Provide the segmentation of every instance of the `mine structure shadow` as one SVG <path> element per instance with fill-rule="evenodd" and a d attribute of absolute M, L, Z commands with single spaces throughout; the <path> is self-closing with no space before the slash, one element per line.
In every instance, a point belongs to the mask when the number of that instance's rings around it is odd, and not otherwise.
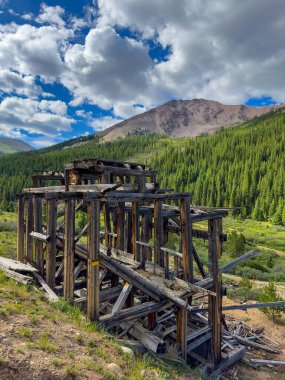
<path fill-rule="evenodd" d="M 18 227 L 17 260 L 33 265 L 52 290 L 72 303 L 80 304 L 87 314 L 89 321 L 96 321 L 106 328 L 115 330 L 119 337 L 128 335 L 138 340 L 151 351 L 158 354 L 171 352 L 173 356 L 194 366 L 200 366 L 214 377 L 243 356 L 244 348 L 238 341 L 234 345 L 223 339 L 229 335 L 222 311 L 222 298 L 225 293 L 225 287 L 222 283 L 219 261 L 226 236 L 222 230 L 222 218 L 228 214 L 228 210 L 212 208 L 191 206 L 191 195 L 186 192 L 174 192 L 170 189 L 161 189 L 156 181 L 157 172 L 141 164 L 95 158 L 80 160 L 65 165 L 64 171 L 34 173 L 33 178 L 33 187 L 25 189 L 17 195 L 18 209 Z M 208 258 L 205 267 L 194 244 L 196 238 L 208 240 Z M 170 237 L 175 235 L 180 249 L 169 248 Z M 195 222 L 206 221 L 208 225 L 207 230 L 195 229 Z M 84 222 L 80 231 L 74 227 L 77 213 Z"/>

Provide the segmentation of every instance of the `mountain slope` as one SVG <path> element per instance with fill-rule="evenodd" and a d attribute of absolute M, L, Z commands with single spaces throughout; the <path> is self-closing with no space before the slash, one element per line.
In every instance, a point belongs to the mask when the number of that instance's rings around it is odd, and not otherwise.
<path fill-rule="evenodd" d="M 181 191 L 190 191 L 193 195 L 192 203 L 213 206 L 227 206 L 240 207 L 242 217 L 252 217 L 258 220 L 272 220 L 276 224 L 285 224 L 285 115 L 284 110 L 277 110 L 232 128 L 225 128 L 212 135 L 189 138 L 168 138 L 162 135 L 132 136 L 110 142 L 100 143 L 96 137 L 78 146 L 71 146 L 67 149 L 63 149 L 62 144 L 54 147 L 28 152 L 14 154 L 0 158 L 0 189 L 1 199 L 0 208 L 13 211 L 15 207 L 15 194 L 24 188 L 31 186 L 31 175 L 34 170 L 61 170 L 65 164 L 75 159 L 83 159 L 91 156 L 145 162 L 160 173 L 158 179 L 162 187 L 171 188 Z"/>
<path fill-rule="evenodd" d="M 266 113 L 284 106 L 284 105 L 269 106 L 260 108 L 241 105 L 224 105 L 215 101 L 200 99 L 192 100 L 177 100 L 168 102 L 160 106 L 121 122 L 97 134 L 102 137 L 104 141 L 109 141 L 132 134 L 145 134 L 154 133 L 167 135 L 169 137 L 194 137 L 205 133 L 212 134 L 223 126 L 229 126 L 244 122 Z"/>
<path fill-rule="evenodd" d="M 0 156 L 2 156 L 8 154 L 19 152 L 23 152 L 33 150 L 33 148 L 28 144 L 20 140 L 8 138 L 2 138 L 4 137 L 0 138 Z"/>

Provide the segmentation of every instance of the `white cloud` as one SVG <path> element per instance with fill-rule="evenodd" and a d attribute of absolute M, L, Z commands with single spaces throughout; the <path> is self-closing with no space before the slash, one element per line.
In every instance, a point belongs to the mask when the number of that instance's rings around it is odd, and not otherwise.
<path fill-rule="evenodd" d="M 65 11 L 62 7 L 58 6 L 48 6 L 44 3 L 42 3 L 41 6 L 41 11 L 40 15 L 36 18 L 36 22 L 41 23 L 39 24 L 46 23 L 52 25 L 58 26 L 59 27 L 63 27 L 65 26 L 65 22 L 63 18 Z"/>
<path fill-rule="evenodd" d="M 28 99 L 19 99 L 14 96 L 4 99 L 0 106 L 0 132 L 19 134 L 19 128 L 49 134 L 71 127 L 72 121 L 68 116 L 65 103 L 35 100 L 40 96 L 48 96 L 42 92 L 39 82 L 64 84 L 73 97 L 70 106 L 78 106 L 87 103 L 96 105 L 113 113 L 114 117 L 105 117 L 94 120 L 91 114 L 77 109 L 76 116 L 86 119 L 95 130 L 99 130 L 173 98 L 210 98 L 226 103 L 241 103 L 252 97 L 272 96 L 276 101 L 285 101 L 284 89 L 285 85 L 284 69 L 285 65 L 284 43 L 285 25 L 284 5 L 282 0 L 252 0 L 248 2 L 239 2 L 232 0 L 154 0 L 150 1 L 128 0 L 98 0 L 98 6 L 87 6 L 83 17 L 70 16 L 62 7 L 42 4 L 38 17 L 28 13 L 19 16 L 26 20 L 36 19 L 39 25 L 0 24 L 0 91 L 28 97 Z M 159 48 L 168 48 L 168 56 L 162 61 L 150 58 L 149 38 Z M 131 31 L 134 38 L 124 37 L 115 31 L 125 29 Z M 91 28 L 82 42 L 82 28 Z M 16 103 L 14 115 L 8 106 L 12 101 Z M 141 103 L 143 107 L 133 106 Z"/>
<path fill-rule="evenodd" d="M 107 116 L 105 117 L 94 119 L 87 124 L 90 126 L 97 132 L 101 131 L 113 125 L 122 121 L 122 119 L 116 118 L 114 118 L 110 116 Z"/>
<path fill-rule="evenodd" d="M 72 31 L 64 29 L 59 29 L 53 26 L 44 26 L 37 28 L 33 26 L 25 24 L 25 25 L 8 24 L 4 25 L 0 28 L 0 64 L 2 68 L 11 68 L 25 75 L 39 75 L 44 81 L 54 81 L 62 72 L 65 68 L 61 56 L 65 46 L 67 38 L 72 35 Z"/>
<path fill-rule="evenodd" d="M 0 92 L 15 93 L 26 96 L 32 97 L 36 97 L 43 92 L 39 87 L 35 85 L 34 77 L 31 75 L 23 75 L 13 71 L 6 69 L 0 69 Z"/>
<path fill-rule="evenodd" d="M 11 137 L 21 137 L 20 129 L 30 133 L 54 137 L 60 134 L 61 131 L 70 131 L 73 120 L 66 115 L 66 105 L 60 101 L 49 101 L 45 100 L 39 101 L 30 99 L 26 99 L 14 97 L 5 97 L 0 104 L 0 134 Z"/>

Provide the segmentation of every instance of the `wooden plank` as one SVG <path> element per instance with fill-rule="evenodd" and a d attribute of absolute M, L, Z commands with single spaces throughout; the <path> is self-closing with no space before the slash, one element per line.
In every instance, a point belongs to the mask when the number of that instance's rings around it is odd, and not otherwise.
<path fill-rule="evenodd" d="M 42 287 L 44 289 L 46 297 L 47 297 L 50 302 L 53 302 L 58 301 L 59 298 L 58 297 L 54 292 L 48 285 L 40 275 L 34 272 L 33 274 L 36 279 Z"/>
<path fill-rule="evenodd" d="M 262 253 L 262 252 L 256 250 L 252 250 L 248 252 L 241 256 L 229 263 L 225 265 L 220 269 L 221 273 L 225 273 L 229 270 L 235 267 L 239 264 Z"/>
<path fill-rule="evenodd" d="M 151 351 L 157 354 L 162 354 L 166 352 L 166 342 L 162 339 L 158 337 L 154 334 L 149 331 L 140 324 L 141 323 L 135 322 L 137 323 L 129 322 L 121 322 L 119 326 L 123 329 L 127 329 L 128 327 L 128 333 L 139 341 L 141 342 L 141 344 Z"/>
<path fill-rule="evenodd" d="M 160 248 L 163 246 L 163 227 L 162 206 L 162 200 L 156 200 L 154 203 L 154 262 L 159 265 L 163 267 L 164 265 L 163 261 L 163 257 L 161 254 Z"/>
<path fill-rule="evenodd" d="M 140 261 L 140 249 L 137 245 L 136 241 L 140 240 L 139 239 L 139 205 L 137 202 L 133 202 L 132 205 L 132 215 L 131 213 L 132 221 L 132 248 L 131 253 L 133 254 L 134 258 L 136 261 Z"/>
<path fill-rule="evenodd" d="M 285 302 L 283 301 L 279 301 L 277 302 L 258 303 L 250 304 L 244 304 L 238 305 L 224 306 L 222 307 L 222 311 L 239 310 L 244 310 L 257 308 L 276 307 L 285 307 Z M 193 310 L 193 313 L 204 313 L 208 312 L 208 308 L 199 308 L 201 309 L 197 309 Z"/>
<path fill-rule="evenodd" d="M 36 266 L 39 271 L 41 276 L 43 276 L 44 268 L 44 259 L 43 246 L 43 242 L 39 237 L 42 233 L 42 223 L 43 225 L 42 216 L 42 202 L 41 198 L 37 197 L 33 197 L 33 202 L 34 224 L 34 230 L 30 234 L 31 237 L 35 239 L 35 234 L 33 237 L 32 233 L 40 235 L 36 238 L 35 243 L 35 260 Z"/>
<path fill-rule="evenodd" d="M 118 233 L 117 242 L 117 248 L 121 250 L 124 250 L 125 236 L 125 203 L 123 202 L 118 202 L 118 214 L 117 216 L 118 220 L 117 235 Z"/>
<path fill-rule="evenodd" d="M 25 199 L 26 219 L 26 224 L 25 245 L 25 255 L 27 262 L 31 263 L 31 265 L 34 261 L 33 254 L 33 240 L 30 235 L 33 229 L 33 202 L 32 197 L 28 197 Z"/>
<path fill-rule="evenodd" d="M 99 316 L 99 260 L 100 238 L 100 202 L 97 198 L 88 200 L 88 221 L 89 225 L 88 236 L 88 257 L 87 268 L 88 272 L 87 279 L 87 316 L 90 321 L 98 320 Z"/>
<path fill-rule="evenodd" d="M 75 244 L 74 240 L 75 226 L 75 205 L 74 200 L 70 199 L 65 201 L 65 206 L 64 229 L 64 237 L 65 241 L 64 248 L 64 298 L 67 300 L 72 302 L 74 297 L 74 244 Z"/>
<path fill-rule="evenodd" d="M 180 201 L 180 207 L 181 229 L 181 234 L 182 252 L 183 272 L 184 280 L 189 281 L 187 282 L 193 283 L 194 281 L 193 269 L 192 234 L 192 223 L 190 213 L 190 198 L 186 197 Z"/>
<path fill-rule="evenodd" d="M 181 308 L 177 308 L 177 317 L 176 315 L 177 320 L 176 339 L 178 350 L 180 350 L 181 351 L 181 355 L 184 360 L 187 361 L 187 310 Z"/>
<path fill-rule="evenodd" d="M 27 276 L 11 270 L 4 266 L 0 263 L 0 268 L 4 273 L 5 271 L 6 276 L 11 278 L 23 284 L 31 284 L 33 280 L 30 276 Z"/>
<path fill-rule="evenodd" d="M 209 248 L 208 261 L 209 277 L 213 279 L 213 286 L 212 290 L 216 293 L 216 298 L 211 295 L 208 296 L 208 309 L 209 307 L 208 319 L 209 323 L 212 327 L 211 354 L 210 358 L 213 364 L 216 365 L 220 362 L 221 358 L 222 325 L 222 320 L 221 322 L 222 314 L 221 275 L 219 269 L 219 265 L 218 260 L 221 254 L 222 249 L 221 246 L 221 219 L 212 219 L 208 221 L 208 229 L 209 237 L 208 244 Z"/>
<path fill-rule="evenodd" d="M 1 267 L 10 270 L 17 272 L 36 272 L 39 271 L 35 268 L 29 265 L 23 263 L 19 261 L 13 259 L 5 258 L 0 256 L 0 263 Z"/>
<path fill-rule="evenodd" d="M 112 315 L 116 315 L 117 313 L 121 311 L 121 310 L 124 306 L 127 298 L 131 291 L 133 287 L 133 285 L 128 283 L 129 282 L 125 282 L 124 286 L 120 294 L 113 307 L 112 311 Z"/>
<path fill-rule="evenodd" d="M 47 210 L 46 214 L 47 220 L 47 234 L 51 238 L 47 241 L 46 250 L 46 281 L 48 286 L 52 289 L 54 289 L 55 283 L 56 261 L 56 233 L 57 221 L 56 217 L 57 207 L 57 202 L 55 197 L 51 197 L 46 200 L 46 204 Z"/>
<path fill-rule="evenodd" d="M 50 236 L 39 232 L 33 231 L 29 235 L 37 241 L 46 242 L 50 240 Z"/>
<path fill-rule="evenodd" d="M 17 260 L 23 262 L 24 260 L 24 246 L 25 242 L 24 223 L 24 198 L 22 194 L 20 194 L 17 198 L 18 211 L 17 226 Z"/>
<path fill-rule="evenodd" d="M 250 362 L 256 365 L 261 365 L 278 366 L 285 366 L 285 361 L 268 360 L 266 359 L 256 359 L 252 358 L 251 360 L 250 358 Z"/>
<path fill-rule="evenodd" d="M 234 364 L 242 358 L 245 354 L 245 348 L 243 347 L 238 347 L 233 351 L 228 354 L 227 355 L 214 370 L 210 375 L 210 379 L 214 379 L 212 380 L 219 378 L 219 375 L 227 368 Z"/>

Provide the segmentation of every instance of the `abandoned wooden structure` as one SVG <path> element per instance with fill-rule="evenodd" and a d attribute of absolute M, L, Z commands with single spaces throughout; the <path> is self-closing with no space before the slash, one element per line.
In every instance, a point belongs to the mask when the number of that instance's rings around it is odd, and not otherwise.
<path fill-rule="evenodd" d="M 155 353 L 176 352 L 177 357 L 191 363 L 204 363 L 209 373 L 215 373 L 241 358 L 244 348 L 238 344 L 223 344 L 223 333 L 226 329 L 222 313 L 222 299 L 225 289 L 222 283 L 219 259 L 222 253 L 222 244 L 226 237 L 222 230 L 222 218 L 227 215 L 227 210 L 191 206 L 191 197 L 189 193 L 174 192 L 170 189 L 161 189 L 156 181 L 157 173 L 141 164 L 92 158 L 67 164 L 62 172 L 52 172 L 36 173 L 33 177 L 33 188 L 24 189 L 17 197 L 18 205 L 18 229 L 17 260 L 34 265 L 53 291 L 71 302 L 80 303 L 86 312 L 90 321 L 99 321 L 104 327 L 117 330 L 118 337 L 128 333 Z M 196 239 L 208 240 L 208 257 L 201 258 L 195 247 Z M 196 228 L 197 222 L 207 223 L 207 229 Z"/>

